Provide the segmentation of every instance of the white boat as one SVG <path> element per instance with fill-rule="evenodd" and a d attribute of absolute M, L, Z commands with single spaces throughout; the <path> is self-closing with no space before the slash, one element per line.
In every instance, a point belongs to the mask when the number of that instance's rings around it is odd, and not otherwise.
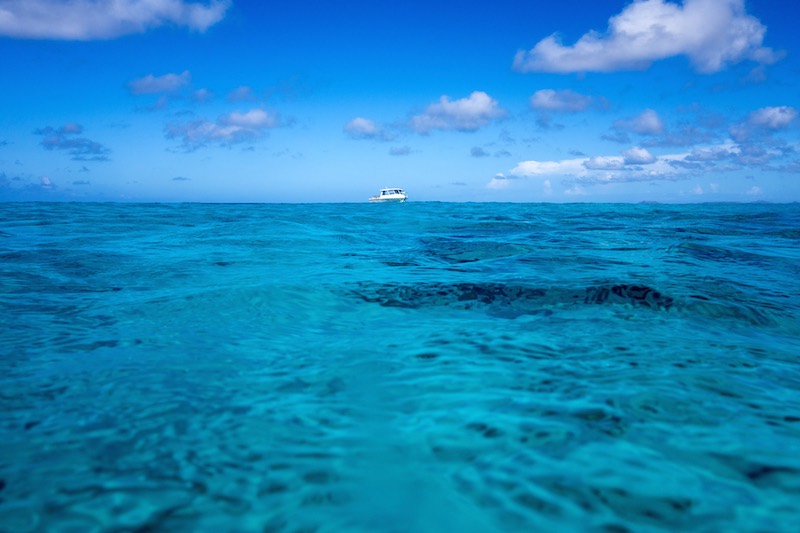
<path fill-rule="evenodd" d="M 404 190 L 400 188 L 384 188 L 379 191 L 378 195 L 369 198 L 369 202 L 405 202 L 408 198 L 408 196 Z"/>

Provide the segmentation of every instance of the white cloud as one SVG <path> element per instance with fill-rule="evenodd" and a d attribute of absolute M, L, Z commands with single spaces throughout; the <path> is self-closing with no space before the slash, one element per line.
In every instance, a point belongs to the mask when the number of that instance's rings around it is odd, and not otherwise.
<path fill-rule="evenodd" d="M 108 39 L 130 34 L 141 33 L 149 29 L 165 25 L 184 26 L 197 31 L 204 31 L 222 19 L 230 5 L 230 0 L 212 0 L 201 2 L 188 2 L 184 0 L 119 0 L 109 1 L 87 0 L 0 0 L 0 35 L 18 38 L 74 40 L 85 40 Z"/>
<path fill-rule="evenodd" d="M 435 129 L 444 130 L 475 131 L 495 119 L 505 116 L 505 111 L 499 107 L 498 102 L 482 91 L 474 91 L 469 97 L 451 101 L 448 96 L 442 96 L 439 102 L 429 105 L 424 112 L 411 118 L 411 127 L 418 133 L 425 134 Z"/>
<path fill-rule="evenodd" d="M 654 163 L 656 161 L 656 157 L 651 154 L 647 149 L 639 147 L 634 147 L 627 150 L 622 153 L 625 165 L 645 165 Z"/>
<path fill-rule="evenodd" d="M 506 189 L 509 185 L 509 180 L 506 176 L 499 172 L 486 186 L 486 188 L 493 189 Z"/>
<path fill-rule="evenodd" d="M 629 130 L 642 135 L 658 135 L 662 133 L 664 129 L 663 123 L 657 112 L 651 109 L 646 109 L 640 114 L 632 119 L 615 121 L 614 127 L 619 130 Z"/>
<path fill-rule="evenodd" d="M 729 140 L 721 144 L 695 148 L 689 152 L 654 155 L 644 148 L 634 147 L 624 151 L 621 156 L 600 155 L 570 159 L 545 161 L 535 160 L 522 161 L 509 171 L 508 179 L 518 178 L 550 180 L 557 177 L 566 188 L 577 186 L 584 188 L 606 184 L 619 183 L 687 180 L 701 174 L 718 175 L 747 169 L 790 172 L 797 172 L 800 167 L 797 162 L 781 165 L 771 164 L 795 153 L 793 149 L 780 146 L 771 148 L 748 144 L 738 145 Z M 720 190 L 717 181 L 696 189 L 696 193 L 716 193 Z"/>
<path fill-rule="evenodd" d="M 556 34 L 539 41 L 530 51 L 519 51 L 514 60 L 514 69 L 524 72 L 607 72 L 644 69 L 655 61 L 676 56 L 687 56 L 697 71 L 704 73 L 716 72 L 737 61 L 749 59 L 762 63 L 774 62 L 778 56 L 771 49 L 761 47 L 766 29 L 758 19 L 746 14 L 744 0 L 685 0 L 683 5 L 663 0 L 638 0 L 629 5 L 620 13 L 610 18 L 607 32 L 603 34 L 593 31 L 587 33 L 571 46 L 564 46 Z"/>
<path fill-rule="evenodd" d="M 344 132 L 354 139 L 368 139 L 386 141 L 390 141 L 395 139 L 395 135 L 389 132 L 384 128 L 380 126 L 372 120 L 361 117 L 356 117 L 348 122 L 343 128 Z"/>
<path fill-rule="evenodd" d="M 147 94 L 174 93 L 187 86 L 191 80 L 191 76 L 188 70 L 178 74 L 170 73 L 160 76 L 155 76 L 152 74 L 134 80 L 129 83 L 129 88 L 132 94 L 138 95 Z"/>
<path fill-rule="evenodd" d="M 586 169 L 583 165 L 587 158 L 581 158 L 575 159 L 556 161 L 540 161 L 532 160 L 520 162 L 510 171 L 512 175 L 523 177 L 529 177 L 549 175 L 574 175 L 583 173 Z"/>
<path fill-rule="evenodd" d="M 732 139 L 739 143 L 747 142 L 752 134 L 752 130 L 748 126 L 746 123 L 742 123 L 733 125 L 729 129 L 729 133 Z"/>
<path fill-rule="evenodd" d="M 697 149 L 693 149 L 690 154 L 685 157 L 686 161 L 711 162 L 725 160 L 731 158 L 734 154 L 730 151 L 731 145 L 724 145 L 726 146 L 721 146 Z"/>
<path fill-rule="evenodd" d="M 761 187 L 757 186 L 752 186 L 746 193 L 747 195 L 752 196 L 759 196 L 763 194 L 763 191 Z"/>
<path fill-rule="evenodd" d="M 575 184 L 570 187 L 571 188 L 564 190 L 564 194 L 568 196 L 585 196 L 588 194 L 583 187 L 579 185 Z"/>
<path fill-rule="evenodd" d="M 531 106 L 535 109 L 544 111 L 567 112 L 576 112 L 586 110 L 592 103 L 592 97 L 580 94 L 570 90 L 563 90 L 543 89 L 538 91 L 531 96 Z"/>
<path fill-rule="evenodd" d="M 202 88 L 196 91 L 195 91 L 193 95 L 193 99 L 197 102 L 203 103 L 209 101 L 213 98 L 213 94 L 209 89 Z"/>
<path fill-rule="evenodd" d="M 222 117 L 220 123 L 229 127 L 256 130 L 254 129 L 271 128 L 277 126 L 277 116 L 262 109 L 253 109 L 245 113 L 232 112 Z"/>
<path fill-rule="evenodd" d="M 625 168 L 625 164 L 622 158 L 614 156 L 596 156 L 584 161 L 583 166 L 590 170 L 621 170 Z"/>
<path fill-rule="evenodd" d="M 356 117 L 347 123 L 344 128 L 345 132 L 355 137 L 373 137 L 380 131 L 374 121 L 360 117 Z"/>
<path fill-rule="evenodd" d="M 784 129 L 790 125 L 798 115 L 797 111 L 793 108 L 788 106 L 782 106 L 778 107 L 767 107 L 759 109 L 751 113 L 748 119 L 749 124 L 755 126 L 773 130 Z"/>
<path fill-rule="evenodd" d="M 734 140 L 740 143 L 748 142 L 752 137 L 768 136 L 775 131 L 785 129 L 796 119 L 798 113 L 795 108 L 787 106 L 781 106 L 777 107 L 765 107 L 752 112 L 745 121 L 734 125 L 729 128 L 729 133 Z"/>
<path fill-rule="evenodd" d="M 687 154 L 674 154 L 662 155 L 657 158 L 642 148 L 634 148 L 625 152 L 627 156 L 599 156 L 551 161 L 543 161 L 531 160 L 518 163 L 509 173 L 512 177 L 523 178 L 543 178 L 548 181 L 552 178 L 561 178 L 563 184 L 571 189 L 571 194 L 583 194 L 586 187 L 602 184 L 667 180 L 674 181 L 688 178 L 690 170 L 674 163 L 682 162 Z M 647 165 L 646 169 L 639 165 Z"/>
<path fill-rule="evenodd" d="M 181 139 L 183 148 L 189 152 L 210 143 L 217 143 L 221 145 L 228 145 L 255 140 L 264 135 L 268 129 L 276 128 L 281 125 L 277 116 L 262 109 L 253 109 L 244 113 L 233 112 L 220 117 L 214 122 L 203 119 L 182 123 L 168 124 L 165 128 L 166 137 L 172 139 Z"/>
<path fill-rule="evenodd" d="M 257 98 L 251 87 L 247 86 L 240 86 L 235 89 L 229 93 L 227 99 L 231 102 L 237 102 L 252 101 L 257 100 Z"/>

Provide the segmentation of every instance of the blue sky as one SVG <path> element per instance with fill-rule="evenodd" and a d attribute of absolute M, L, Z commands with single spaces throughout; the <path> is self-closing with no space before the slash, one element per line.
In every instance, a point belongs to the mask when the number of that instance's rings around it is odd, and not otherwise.
<path fill-rule="evenodd" d="M 779 0 L 657 0 L 441 2 L 188 0 L 0 0 L 0 200 L 271 202 L 364 201 L 382 186 L 404 186 L 412 200 L 563 202 L 617 202 L 800 201 L 800 37 L 796 29 L 800 4 Z"/>

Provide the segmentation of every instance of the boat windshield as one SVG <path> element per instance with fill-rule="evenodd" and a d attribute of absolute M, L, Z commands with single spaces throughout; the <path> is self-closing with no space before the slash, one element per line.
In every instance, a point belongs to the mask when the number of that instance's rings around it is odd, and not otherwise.
<path fill-rule="evenodd" d="M 380 196 L 401 195 L 405 194 L 404 193 L 402 189 L 382 189 L 380 192 Z"/>

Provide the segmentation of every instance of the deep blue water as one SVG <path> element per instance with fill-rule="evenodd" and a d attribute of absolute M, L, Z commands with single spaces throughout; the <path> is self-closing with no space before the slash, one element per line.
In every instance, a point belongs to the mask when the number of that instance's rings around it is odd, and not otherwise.
<path fill-rule="evenodd" d="M 800 510 L 800 205 L 635 205 L 453 204 L 411 203 L 394 205 L 0 204 L 0 531 L 480 532 L 499 531 L 798 531 Z"/>

